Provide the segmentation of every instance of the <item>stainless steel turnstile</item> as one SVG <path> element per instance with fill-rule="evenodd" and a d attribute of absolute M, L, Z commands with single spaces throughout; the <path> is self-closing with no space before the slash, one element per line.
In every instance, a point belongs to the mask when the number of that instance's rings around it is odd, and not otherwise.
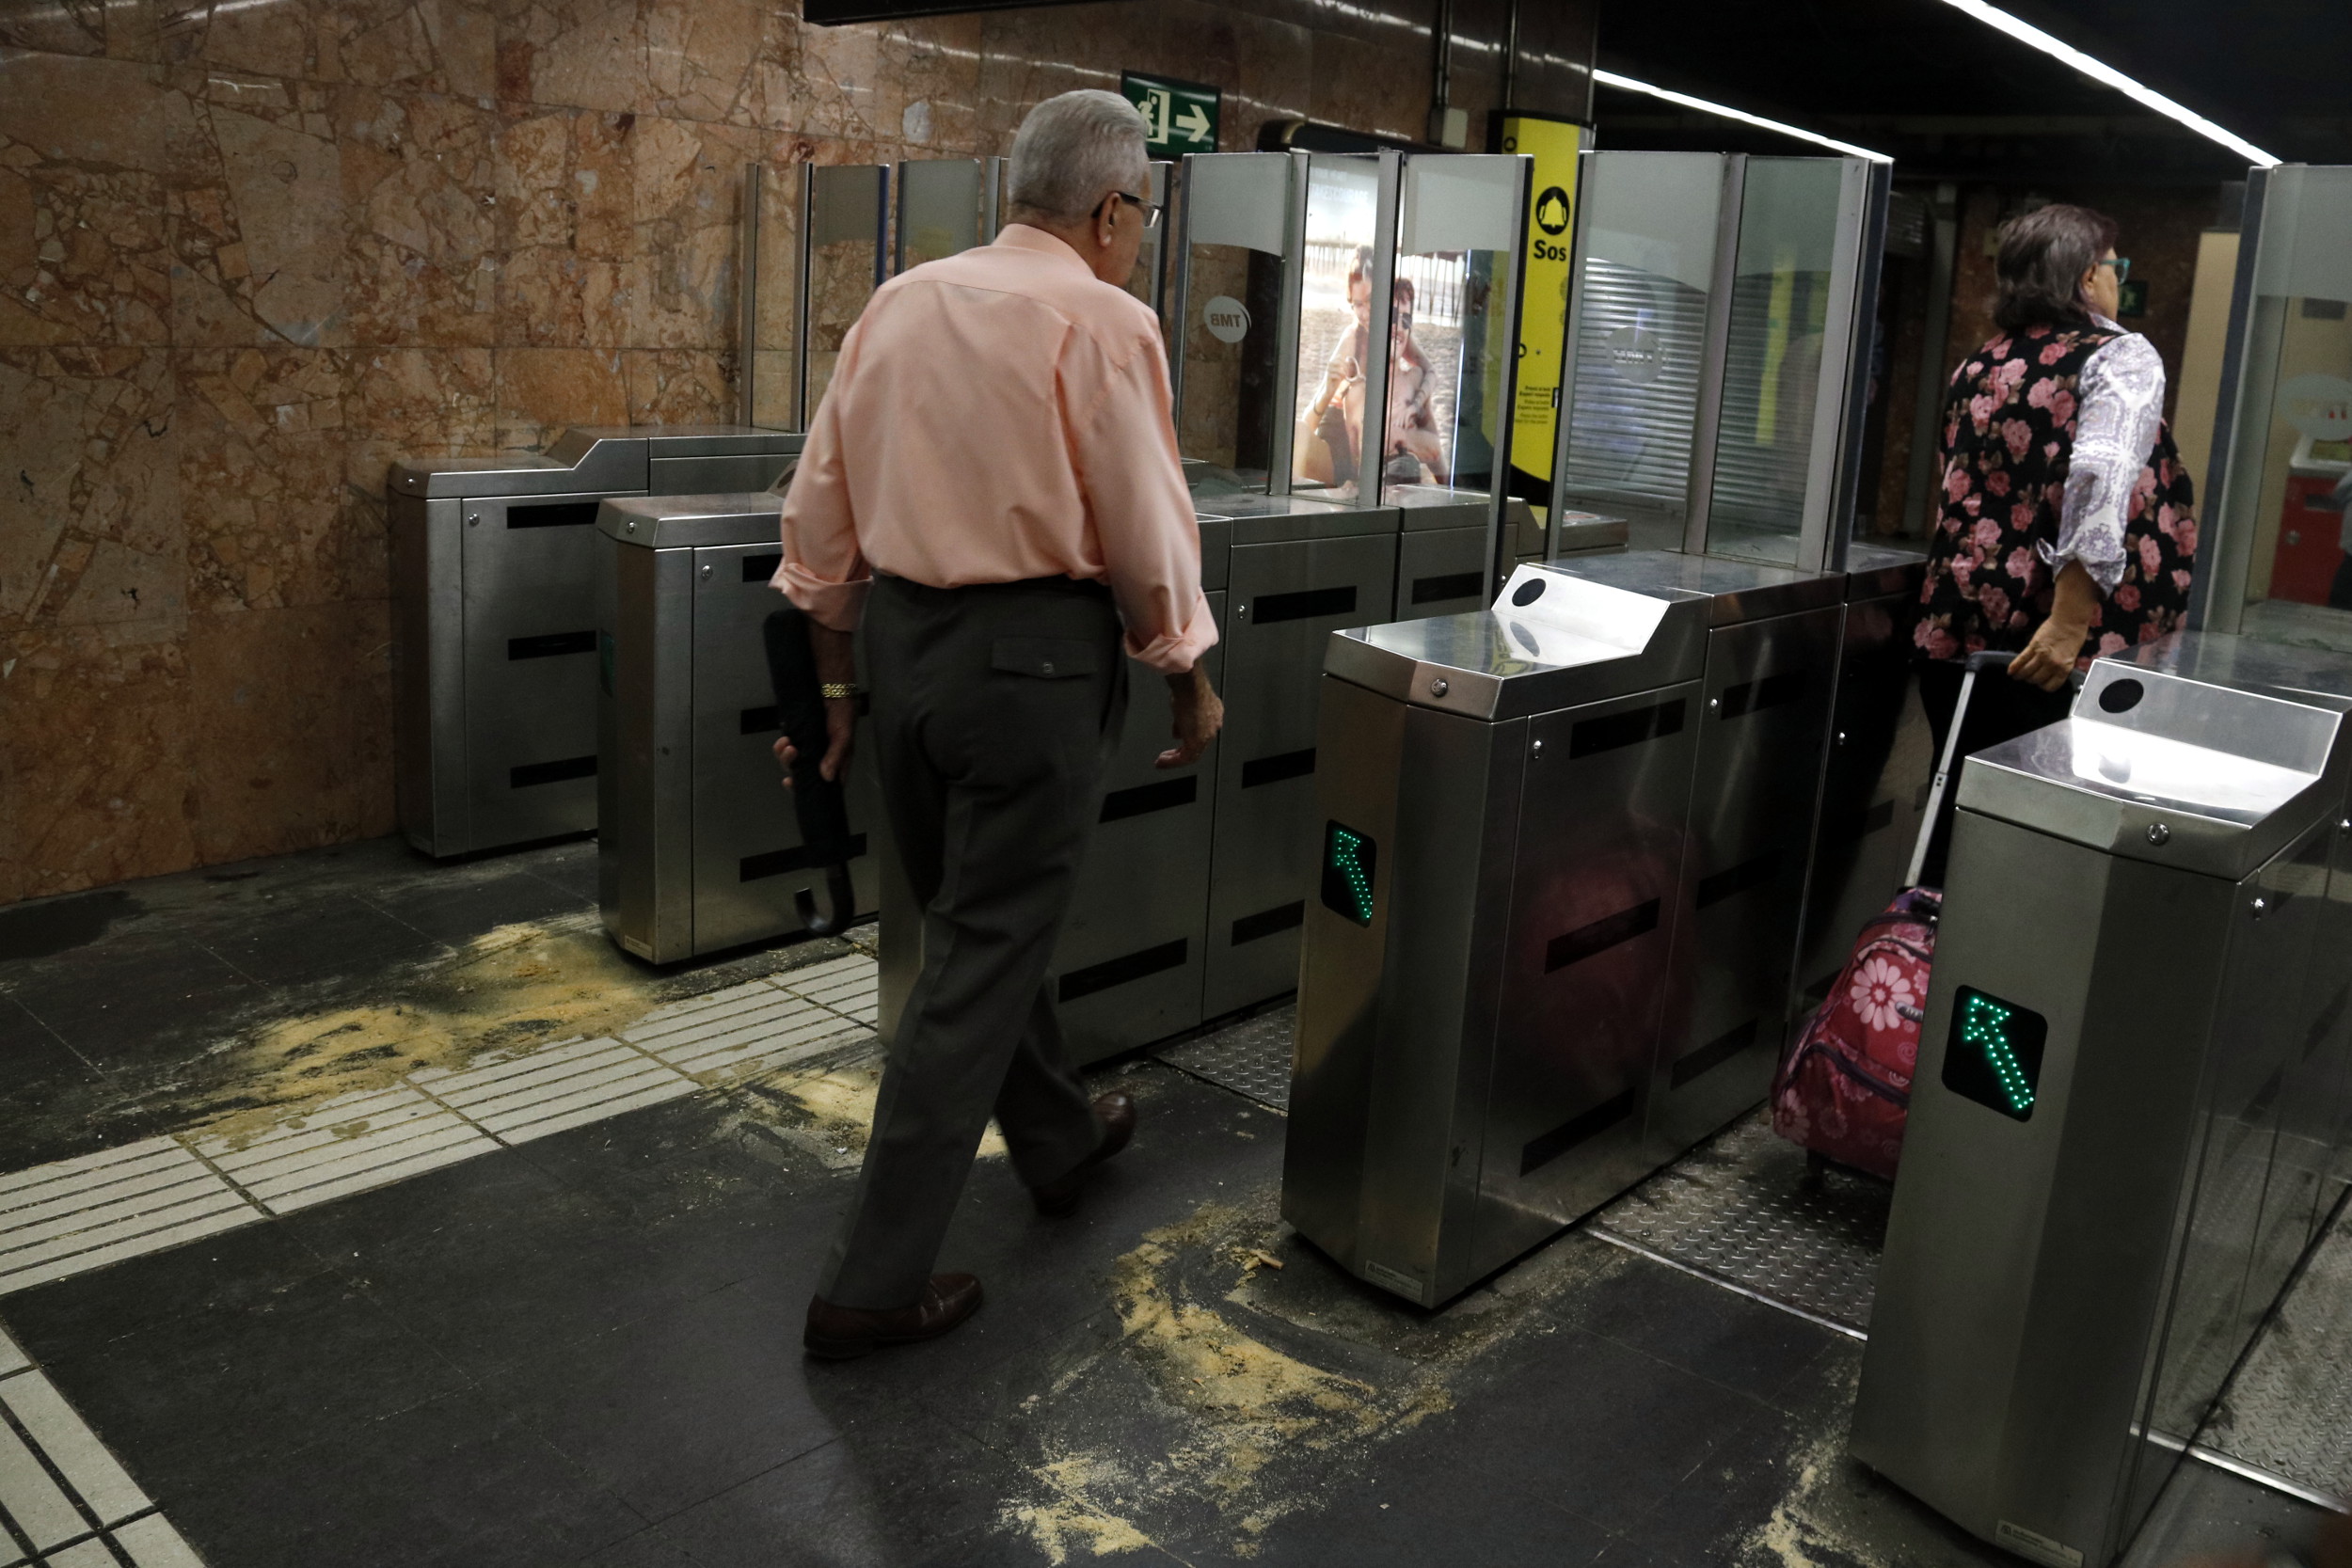
<path fill-rule="evenodd" d="M 1394 507 L 1344 507 L 1295 497 L 1219 496 L 1212 504 L 1232 519 L 1226 614 L 1222 626 L 1225 729 L 1218 749 L 1202 1016 L 1210 1019 L 1281 995 L 1298 985 L 1299 939 L 1318 847 L 1315 807 L 1322 651 L 1330 632 L 1389 614 L 1394 593 L 1400 513 Z"/>
<path fill-rule="evenodd" d="M 1855 544 L 1848 552 L 1846 606 L 1839 652 L 1831 740 L 1814 827 L 1810 872 L 1793 984 L 1792 1017 L 1819 1004 L 1846 960 L 1856 931 L 1900 890 L 1924 810 L 1933 767 L 1931 736 L 1916 689 L 1908 631 L 1925 571 L 1920 556 Z"/>
<path fill-rule="evenodd" d="M 776 496 L 755 493 L 606 500 L 596 518 L 596 612 L 600 671 L 596 721 L 600 898 L 606 928 L 626 951 L 661 964 L 803 930 L 795 895 L 803 891 L 824 909 L 821 869 L 808 865 L 771 747 L 780 731 L 761 634 L 765 618 L 783 602 L 768 585 L 781 560 Z M 850 784 L 850 825 L 862 841 L 878 826 L 871 758 L 853 752 Z M 861 913 L 880 908 L 877 857 L 864 852 L 850 863 Z"/>
<path fill-rule="evenodd" d="M 1655 1162 L 1670 1160 L 1758 1102 L 1766 1093 L 1784 1037 L 1811 838 L 1827 742 L 1844 609 L 1845 578 L 1666 552 L 1636 552 L 1561 562 L 1559 569 L 1597 582 L 1641 591 L 1673 589 L 1707 596 L 1708 623 L 1682 877 L 1674 906 L 1673 942 L 1661 1037 L 1645 1115 L 1645 1143 Z"/>
<path fill-rule="evenodd" d="M 2095 663 L 2067 721 L 1968 758 L 1959 782 L 1957 825 L 1904 1153 L 1876 1296 L 1851 1444 L 1856 1456 L 1979 1537 L 2055 1568 L 2103 1568 L 2128 1542 L 2303 1251 L 2325 1187 L 2307 1161 L 2281 1155 L 2281 1127 L 2306 1063 L 2337 1026 L 2343 1003 L 2304 984 L 2315 961 L 2342 988 L 2342 955 L 2321 952 L 2324 934 L 2342 935 L 2329 893 L 2352 752 L 2343 698 L 2270 695 L 2106 658 Z"/>
<path fill-rule="evenodd" d="M 1283 1187 L 1283 1216 L 1352 1273 L 1424 1305 L 1436 1305 L 1638 1179 L 1648 1164 L 1641 1133 L 1670 969 L 1708 636 L 1708 597 L 1675 586 L 1606 586 L 1550 567 L 1518 567 L 1493 610 L 1349 631 L 1328 640 L 1316 800 L 1320 874 L 1308 911 Z"/>
<path fill-rule="evenodd" d="M 1840 578 L 1650 553 L 1520 567 L 1492 610 L 1346 632 L 1329 641 L 1319 750 L 1320 882 L 1309 906 L 1285 1176 L 1285 1217 L 1356 1274 L 1425 1305 L 1437 1304 L 1632 1183 L 1760 1099 L 1781 1033 L 1840 609 Z"/>
<path fill-rule="evenodd" d="M 1395 595 L 1389 618 L 1399 621 L 1480 610 L 1486 606 L 1495 542 L 1488 531 L 1493 501 L 1486 494 L 1452 490 L 1433 484 L 1390 484 L 1383 487 L 1383 499 L 1399 508 L 1398 561 Z"/>
<path fill-rule="evenodd" d="M 803 439 L 794 434 L 734 426 L 569 429 L 540 454 L 485 459 L 408 459 L 392 464 L 389 481 L 396 697 L 396 793 L 402 831 L 416 847 L 434 856 L 459 855 L 596 828 L 595 522 L 599 502 L 612 496 L 726 488 L 755 489 L 774 482 Z"/>

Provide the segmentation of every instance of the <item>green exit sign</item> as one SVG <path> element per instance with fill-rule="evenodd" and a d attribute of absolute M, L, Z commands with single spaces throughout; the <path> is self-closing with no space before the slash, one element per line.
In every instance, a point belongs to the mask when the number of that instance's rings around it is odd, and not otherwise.
<path fill-rule="evenodd" d="M 1221 92 L 1217 88 L 1199 84 L 1126 71 L 1121 78 L 1122 94 L 1143 115 L 1148 130 L 1147 149 L 1155 157 L 1174 157 L 1188 153 L 1211 153 L 1217 150 Z"/>

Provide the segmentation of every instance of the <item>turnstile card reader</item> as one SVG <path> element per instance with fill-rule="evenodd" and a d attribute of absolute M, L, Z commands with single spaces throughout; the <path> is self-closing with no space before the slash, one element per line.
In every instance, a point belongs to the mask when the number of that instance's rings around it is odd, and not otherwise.
<path fill-rule="evenodd" d="M 568 429 L 542 453 L 485 458 L 417 458 L 393 463 L 388 480 L 395 638 L 396 790 L 402 831 L 415 847 L 432 856 L 455 856 L 596 828 L 595 521 L 605 498 L 723 483 L 752 490 L 772 482 L 802 445 L 800 435 L 735 425 Z"/>
<path fill-rule="evenodd" d="M 1857 1457 L 1979 1537 L 2045 1564 L 2102 1568 L 2125 1546 L 2274 1300 L 2308 1234 L 2309 1184 L 2274 1182 L 2280 1098 L 2314 1029 L 2304 976 L 2319 927 L 2351 751 L 2344 700 L 2278 697 L 2104 658 L 2094 664 L 2067 721 L 1968 758 L 1963 769 L 1935 965 L 1925 1007 L 1903 1163 L 1880 1273 L 1851 1446 Z"/>
<path fill-rule="evenodd" d="M 1844 591 L 1840 578 L 1650 552 L 1519 566 L 1491 610 L 1343 632 L 1328 641 L 1318 751 L 1321 881 L 1310 886 L 1285 1179 L 1285 1216 L 1360 1276 L 1427 1306 L 1440 1302 L 1636 1181 L 1761 1099 L 1780 1038 Z"/>
<path fill-rule="evenodd" d="M 1319 875 L 1309 884 L 1283 1198 L 1284 1217 L 1352 1273 L 1423 1305 L 1436 1305 L 1636 1180 L 1648 1164 L 1641 1135 L 1670 962 L 1708 633 L 1708 595 L 1674 586 L 1604 584 L 1557 568 L 1520 566 L 1491 610 L 1345 631 L 1327 640 L 1314 800 Z"/>
<path fill-rule="evenodd" d="M 664 964 L 802 930 L 796 893 L 826 907 L 822 869 L 808 863 L 771 747 L 780 731 L 762 639 L 763 622 L 780 601 L 768 583 L 780 562 L 779 499 L 770 493 L 620 499 L 603 503 L 597 521 L 599 896 L 606 928 L 625 951 Z M 871 758 L 852 753 L 849 796 L 853 842 L 866 841 L 878 823 Z M 864 851 L 850 863 L 861 914 L 880 908 L 876 856 Z"/>

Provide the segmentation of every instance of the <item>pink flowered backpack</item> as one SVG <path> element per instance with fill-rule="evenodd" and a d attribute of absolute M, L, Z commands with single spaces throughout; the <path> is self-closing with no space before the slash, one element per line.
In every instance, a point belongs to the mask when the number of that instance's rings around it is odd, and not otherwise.
<path fill-rule="evenodd" d="M 1899 1161 L 1941 902 L 1939 891 L 1921 888 L 1904 892 L 1885 911 L 1864 925 L 1847 963 L 1822 1005 L 1808 1017 L 1781 1064 L 1772 1090 L 1773 1126 L 1781 1135 L 1832 1161 L 1891 1180 Z"/>

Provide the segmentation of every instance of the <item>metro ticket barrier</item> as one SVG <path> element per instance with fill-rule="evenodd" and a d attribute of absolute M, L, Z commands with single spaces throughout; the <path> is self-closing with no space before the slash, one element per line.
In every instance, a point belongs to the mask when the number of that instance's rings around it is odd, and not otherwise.
<path fill-rule="evenodd" d="M 1352 1273 L 1423 1305 L 1438 1304 L 1645 1176 L 1761 1096 L 1794 943 L 1791 864 L 1756 869 L 1750 833 L 1789 831 L 1773 814 L 1791 793 L 1809 810 L 1829 693 L 1819 665 L 1836 647 L 1836 578 L 1648 552 L 1518 569 L 1492 610 L 1346 631 L 1328 640 L 1318 745 L 1322 868 L 1307 910 L 1283 1215 Z M 1746 936 L 1712 950 L 1701 902 L 1756 906 L 1741 917 L 1783 937 L 1788 950 Z M 1747 1008 L 1745 1030 L 1714 1025 Z"/>
<path fill-rule="evenodd" d="M 2352 757 L 2344 698 L 2275 696 L 2101 658 L 2064 721 L 1969 757 L 1963 771 L 1935 968 L 1925 1006 L 1904 1157 L 1881 1268 L 1851 1446 L 1856 1457 L 1976 1535 L 2052 1568 L 2104 1568 L 2130 1541 L 2287 1278 L 2310 1234 L 2312 1185 L 2273 1179 L 2282 1086 L 2328 1021 L 2300 986 L 2334 902 L 2326 895 Z"/>
<path fill-rule="evenodd" d="M 395 659 L 396 786 L 401 829 L 413 846 L 433 857 L 455 856 L 596 828 L 595 522 L 604 498 L 771 484 L 801 448 L 800 435 L 739 426 L 570 428 L 539 455 L 397 460 L 389 476 Z"/>
<path fill-rule="evenodd" d="M 757 492 L 693 497 L 616 499 L 603 503 L 597 520 L 599 885 L 604 925 L 618 945 L 648 962 L 668 963 L 803 930 L 802 901 L 829 910 L 824 870 L 806 854 L 771 747 L 780 730 L 762 636 L 763 622 L 781 601 L 768 583 L 780 563 L 777 496 Z M 871 760 L 862 748 L 852 753 L 848 797 L 855 855 L 849 863 L 859 914 L 882 904 L 878 859 L 868 848 L 880 814 Z"/>

